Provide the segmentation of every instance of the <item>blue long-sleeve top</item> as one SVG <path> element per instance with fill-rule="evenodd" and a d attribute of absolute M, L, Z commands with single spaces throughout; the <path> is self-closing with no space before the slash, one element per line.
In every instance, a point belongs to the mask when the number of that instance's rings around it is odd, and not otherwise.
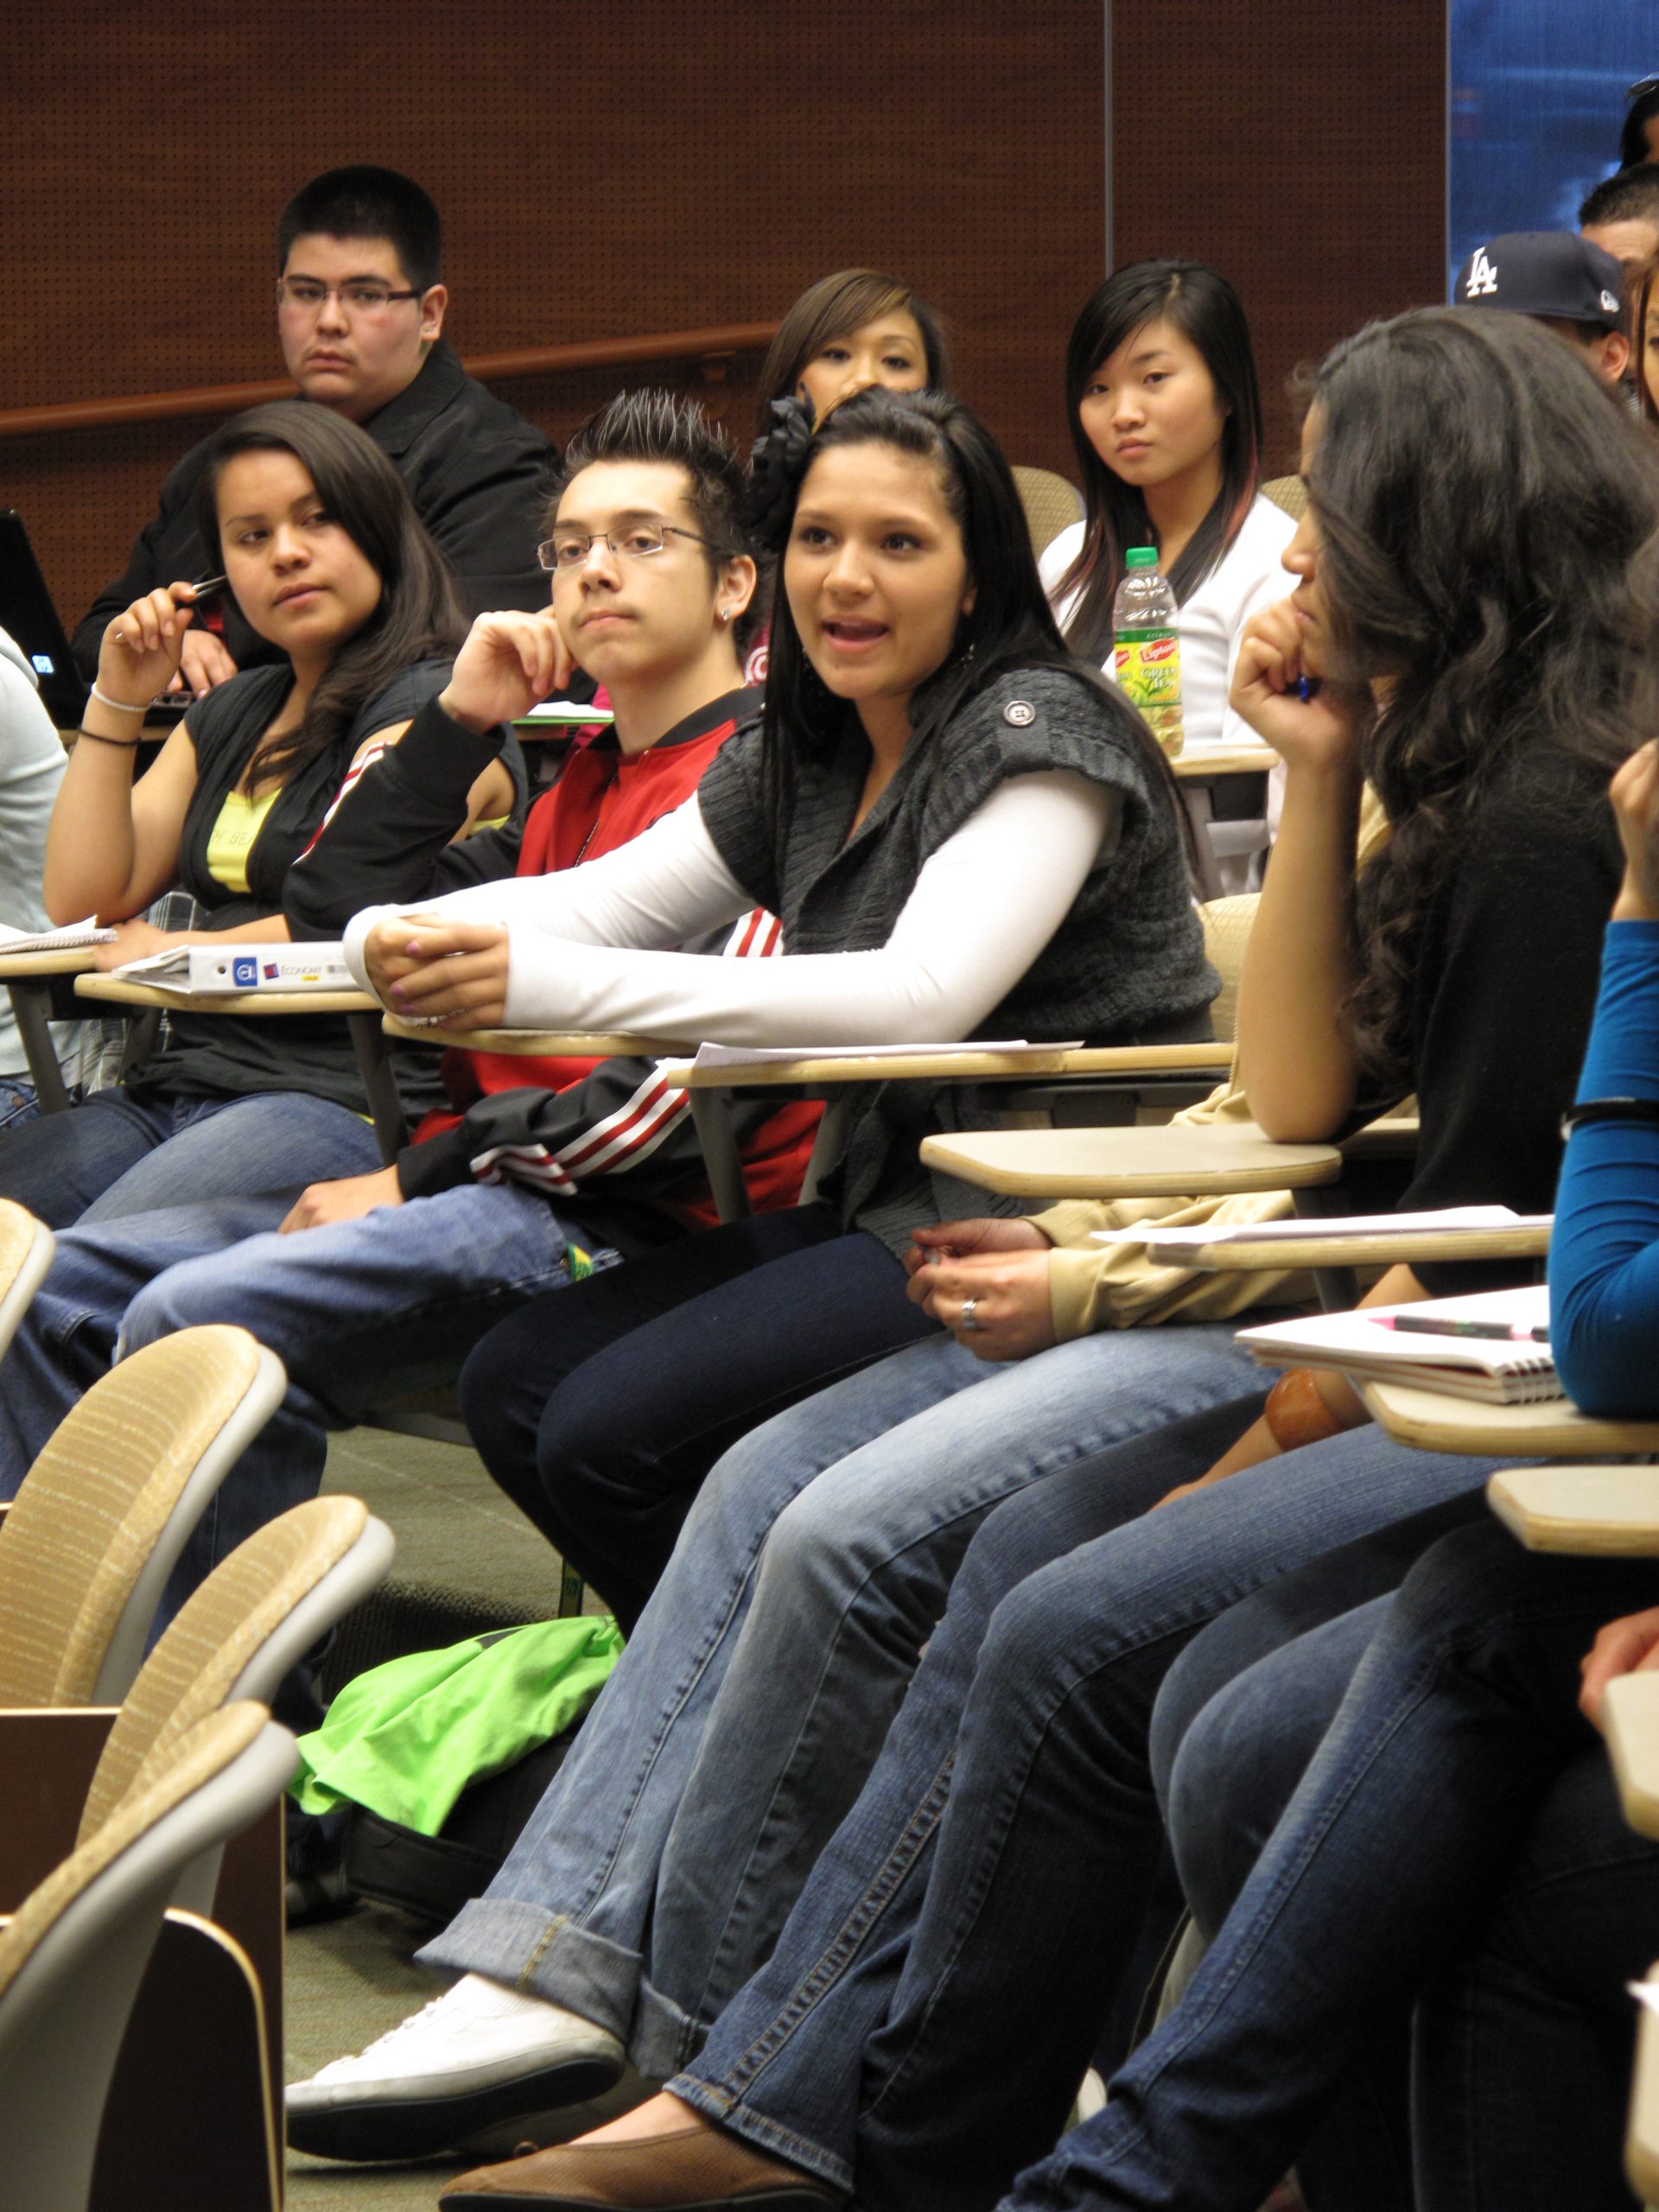
<path fill-rule="evenodd" d="M 1659 1122 L 1592 1122 L 1573 1133 L 1566 1153 L 1549 1256 L 1552 1351 L 1570 1399 L 1586 1412 L 1614 1418 L 1659 1415 Z M 1625 920 L 1611 923 L 1606 930 L 1599 1003 L 1577 1098 L 1632 1097 L 1659 1102 L 1659 923 Z"/>

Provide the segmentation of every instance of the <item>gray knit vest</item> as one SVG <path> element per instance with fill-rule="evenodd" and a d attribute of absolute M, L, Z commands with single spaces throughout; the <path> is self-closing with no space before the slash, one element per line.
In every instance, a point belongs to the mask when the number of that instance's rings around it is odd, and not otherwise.
<path fill-rule="evenodd" d="M 1074 771 L 1121 795 L 1122 827 L 1115 849 L 1095 863 L 1055 935 L 975 1033 L 989 1038 L 1082 1039 L 1096 1045 L 1202 1040 L 1211 1035 L 1208 1010 L 1219 982 L 1204 955 L 1201 925 L 1192 906 L 1177 811 L 1131 708 L 1059 670 L 1031 669 L 1002 674 L 966 703 L 934 747 L 914 745 L 855 836 L 848 835 L 868 769 L 868 746 L 853 720 L 828 763 L 801 763 L 787 819 L 773 819 L 766 800 L 759 730 L 740 733 L 721 749 L 698 786 L 698 808 L 722 859 L 749 894 L 781 918 L 785 955 L 867 950 L 885 944 L 925 863 L 1008 778 L 1057 769 Z M 861 1092 L 837 1178 L 828 1188 L 846 1226 L 868 1230 L 899 1253 L 918 1223 L 1020 1208 L 922 1168 L 917 1147 L 929 1133 L 990 1126 L 996 1119 L 995 1089 L 895 1082 Z"/>

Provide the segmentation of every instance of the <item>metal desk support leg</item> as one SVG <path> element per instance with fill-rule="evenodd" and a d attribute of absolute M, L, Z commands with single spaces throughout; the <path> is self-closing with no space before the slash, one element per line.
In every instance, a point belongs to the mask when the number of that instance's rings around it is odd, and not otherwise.
<path fill-rule="evenodd" d="M 11 979 L 6 985 L 41 1114 L 55 1113 L 68 1109 L 70 1102 L 50 1037 L 47 1019 L 53 979 L 44 977 Z"/>
<path fill-rule="evenodd" d="M 728 1093 L 698 1087 L 690 1091 L 693 1117 L 710 1185 L 722 1223 L 749 1217 L 752 1211 L 747 1187 L 730 1118 Z"/>
<path fill-rule="evenodd" d="M 804 1179 L 800 1201 L 804 1205 L 816 1202 L 823 1178 L 838 1164 L 843 1151 L 853 1103 L 852 1094 L 844 1089 L 830 1098 L 825 1104 Z"/>
<path fill-rule="evenodd" d="M 392 1070 L 389 1043 L 383 1030 L 378 1009 L 352 1013 L 346 1016 L 359 1071 L 385 1164 L 391 1165 L 408 1141 L 407 1126 Z"/>

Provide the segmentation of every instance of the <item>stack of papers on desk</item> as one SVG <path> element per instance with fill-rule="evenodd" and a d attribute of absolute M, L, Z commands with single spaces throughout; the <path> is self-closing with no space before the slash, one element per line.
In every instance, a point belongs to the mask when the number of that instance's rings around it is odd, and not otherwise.
<path fill-rule="evenodd" d="M 1135 1227 L 1090 1232 L 1095 1239 L 1107 1243 L 1144 1243 L 1174 1255 L 1230 1244 L 1286 1243 L 1374 1238 L 1383 1242 L 1411 1232 L 1476 1237 L 1492 1231 L 1548 1230 L 1553 1216 L 1521 1215 L 1503 1205 L 1476 1205 L 1414 1212 L 1396 1212 L 1364 1216 L 1295 1218 L 1223 1227 L 1167 1228 L 1153 1222 Z"/>
<path fill-rule="evenodd" d="M 116 941 L 115 929 L 98 925 L 93 917 L 83 922 L 40 932 L 29 933 L 0 924 L 0 957 L 79 949 Z"/>
<path fill-rule="evenodd" d="M 206 996 L 257 991 L 290 992 L 356 990 L 357 983 L 345 963 L 340 943 L 238 942 L 223 947 L 175 946 L 126 963 L 112 971 L 120 979 L 188 995 Z"/>
<path fill-rule="evenodd" d="M 1069 1043 L 1038 1044 L 1020 1040 L 976 1040 L 964 1042 L 851 1045 L 835 1046 L 810 1046 L 780 1048 L 737 1046 L 706 1042 L 699 1046 L 694 1065 L 700 1069 L 717 1069 L 789 1063 L 807 1060 L 825 1062 L 991 1054 L 1046 1058 L 1059 1052 L 1081 1049 L 1082 1039 Z"/>
<path fill-rule="evenodd" d="M 1507 1404 L 1564 1397 L 1547 1342 L 1526 1340 L 1524 1332 L 1548 1329 L 1547 1287 L 1529 1287 L 1291 1320 L 1241 1331 L 1237 1338 L 1264 1366 L 1326 1368 L 1358 1379 L 1398 1382 L 1450 1395 Z M 1388 1325 L 1396 1316 L 1449 1325 L 1447 1334 L 1404 1332 Z M 1457 1323 L 1515 1331 L 1516 1337 L 1469 1336 L 1450 1332 Z"/>

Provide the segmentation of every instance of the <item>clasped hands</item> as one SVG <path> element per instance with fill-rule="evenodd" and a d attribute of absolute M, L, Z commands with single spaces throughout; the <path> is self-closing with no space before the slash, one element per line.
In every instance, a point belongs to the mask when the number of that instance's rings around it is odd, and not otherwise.
<path fill-rule="evenodd" d="M 365 938 L 364 955 L 370 988 L 390 1010 L 403 1019 L 467 1029 L 499 1027 L 505 1025 L 510 959 L 509 932 L 498 925 L 443 921 L 435 916 L 397 917 L 377 925 Z"/>
<path fill-rule="evenodd" d="M 1056 1343 L 1048 1281 L 1049 1239 L 1027 1220 L 1015 1217 L 955 1222 L 913 1230 L 912 1249 L 905 1256 L 910 1300 L 957 1336 L 958 1341 L 983 1361 L 1022 1359 Z M 964 1308 L 971 1300 L 971 1310 L 964 1324 Z"/>

